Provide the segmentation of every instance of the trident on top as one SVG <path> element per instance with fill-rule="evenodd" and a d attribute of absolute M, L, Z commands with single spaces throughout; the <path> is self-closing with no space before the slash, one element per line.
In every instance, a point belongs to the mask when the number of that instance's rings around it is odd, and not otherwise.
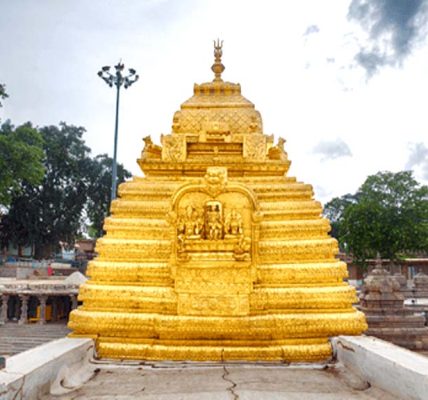
<path fill-rule="evenodd" d="M 214 40 L 214 51 L 215 61 L 221 62 L 222 51 L 223 39 L 221 42 L 218 38 L 216 42 L 216 40 Z"/>
<path fill-rule="evenodd" d="M 221 63 L 222 51 L 223 40 L 217 39 L 218 40 L 214 40 L 214 51 L 215 61 L 211 68 L 215 75 L 215 77 L 214 81 L 222 81 L 221 75 L 222 73 L 225 69 L 224 65 Z"/>

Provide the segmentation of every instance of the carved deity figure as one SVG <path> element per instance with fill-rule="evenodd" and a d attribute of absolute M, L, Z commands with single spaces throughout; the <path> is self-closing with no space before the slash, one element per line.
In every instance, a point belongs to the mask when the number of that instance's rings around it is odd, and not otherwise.
<path fill-rule="evenodd" d="M 194 229 L 194 236 L 195 234 L 197 238 L 201 238 L 203 236 L 204 232 L 204 220 L 202 211 L 200 214 L 197 210 L 194 210 L 192 214 L 192 217 L 195 222 Z"/>
<path fill-rule="evenodd" d="M 186 239 L 200 239 L 203 229 L 203 222 L 201 217 L 197 211 L 192 205 L 188 205 L 185 210 L 184 214 L 180 217 L 177 226 L 178 236 L 179 242 L 183 242 L 185 238 Z"/>
<path fill-rule="evenodd" d="M 223 238 L 223 229 L 222 218 L 221 214 L 220 205 L 216 203 L 212 203 L 207 205 L 206 215 L 207 225 L 207 232 L 206 232 L 208 240 L 219 240 Z"/>
<path fill-rule="evenodd" d="M 241 214 L 236 211 L 236 209 L 232 209 L 230 213 L 227 216 L 225 220 L 225 231 L 226 235 L 238 236 L 243 234 L 242 218 Z"/>
<path fill-rule="evenodd" d="M 237 261 L 241 261 L 249 259 L 250 255 L 249 253 L 251 248 L 251 239 L 249 238 L 245 238 L 244 235 L 241 235 L 238 240 L 234 248 L 234 257 Z"/>

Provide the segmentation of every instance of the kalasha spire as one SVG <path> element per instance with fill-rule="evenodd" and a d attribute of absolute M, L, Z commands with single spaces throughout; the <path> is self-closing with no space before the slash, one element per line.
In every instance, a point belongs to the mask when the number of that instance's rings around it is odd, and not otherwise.
<path fill-rule="evenodd" d="M 222 82 L 223 81 L 221 77 L 222 72 L 225 70 L 225 66 L 221 63 L 222 51 L 223 41 L 220 41 L 218 38 L 217 41 L 214 41 L 214 51 L 215 61 L 211 68 L 215 75 L 214 81 L 218 81 Z"/>

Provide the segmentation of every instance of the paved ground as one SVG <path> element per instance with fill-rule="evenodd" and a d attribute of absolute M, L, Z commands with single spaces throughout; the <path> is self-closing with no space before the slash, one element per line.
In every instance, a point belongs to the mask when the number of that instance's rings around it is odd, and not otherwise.
<path fill-rule="evenodd" d="M 98 373 L 79 390 L 60 396 L 46 396 L 45 399 L 54 400 L 59 399 L 66 400 L 104 400 L 108 399 L 125 400 L 131 399 L 160 400 L 270 400 L 345 400 L 349 399 L 356 400 L 396 400 L 398 399 L 376 388 L 371 387 L 342 368 L 333 366 L 327 368 L 307 367 L 297 368 L 278 365 L 218 365 L 209 367 L 203 366 L 187 366 L 182 364 L 175 367 L 164 367 L 160 364 L 156 367 L 143 366 L 132 367 L 101 365 Z"/>
<path fill-rule="evenodd" d="M 338 366 L 321 366 L 289 367 L 284 365 L 234 364 L 221 365 L 217 364 L 210 365 L 178 363 L 162 363 L 151 365 L 118 365 L 98 362 L 99 369 L 95 376 L 80 389 L 61 396 L 44 396 L 49 400 L 111 400 L 128 400 L 132 399 L 159 400 L 281 400 L 349 400 L 399 400 L 396 397 L 368 385 L 350 372 Z M 9 356 L 50 341 L 65 336 L 69 331 L 64 323 L 49 323 L 45 325 L 8 323 L 0 326 L 0 355 Z"/>
<path fill-rule="evenodd" d="M 11 322 L 9 322 L 3 325 L 0 325 L 0 355 L 5 356 L 10 356 L 24 351 L 50 341 L 66 336 L 70 331 L 66 326 L 65 322 L 59 323 L 48 323 L 44 325 L 40 325 L 36 323 L 21 325 Z"/>

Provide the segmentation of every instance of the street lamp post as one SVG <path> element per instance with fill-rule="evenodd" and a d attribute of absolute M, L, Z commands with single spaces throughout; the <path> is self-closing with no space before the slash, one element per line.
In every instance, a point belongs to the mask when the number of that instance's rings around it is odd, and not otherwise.
<path fill-rule="evenodd" d="M 116 196 L 117 176 L 117 152 L 118 132 L 119 110 L 120 89 L 123 84 L 125 90 L 138 80 L 139 77 L 136 73 L 135 69 L 129 68 L 129 73 L 125 76 L 123 72 L 125 65 L 120 62 L 114 66 L 116 72 L 113 74 L 110 73 L 110 66 L 106 66 L 102 67 L 98 74 L 110 87 L 116 86 L 116 113 L 115 124 L 114 147 L 112 173 L 112 177 L 111 200 L 115 200 Z"/>

